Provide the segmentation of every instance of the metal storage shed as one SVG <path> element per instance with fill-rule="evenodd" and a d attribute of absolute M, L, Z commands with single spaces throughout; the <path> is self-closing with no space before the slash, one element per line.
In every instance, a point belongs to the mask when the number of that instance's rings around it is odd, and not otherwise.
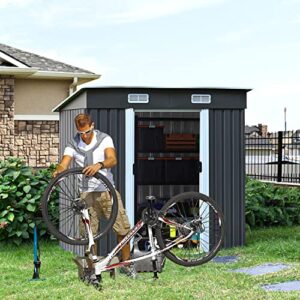
<path fill-rule="evenodd" d="M 230 247 L 244 245 L 245 236 L 244 195 L 245 178 L 244 163 L 245 158 L 244 149 L 244 113 L 248 89 L 200 88 L 164 88 L 142 87 L 101 87 L 97 88 L 83 88 L 65 100 L 53 110 L 60 112 L 60 151 L 61 155 L 69 139 L 75 135 L 74 117 L 79 113 L 85 112 L 91 115 L 95 123 L 96 128 L 111 135 L 114 141 L 119 163 L 113 170 L 116 187 L 121 192 L 132 226 L 135 222 L 138 211 L 142 205 L 143 197 L 148 194 L 153 194 L 163 201 L 167 198 L 184 191 L 197 190 L 214 198 L 220 206 L 224 214 L 226 225 L 224 247 Z M 100 248 L 102 253 L 110 249 L 115 242 L 114 234 L 109 234 L 107 238 L 100 241 Z M 82 254 L 82 248 L 64 244 L 64 248 Z M 176 176 L 176 169 L 180 169 L 182 176 Z M 151 176 L 151 170 L 157 170 L 154 174 L 159 176 Z"/>

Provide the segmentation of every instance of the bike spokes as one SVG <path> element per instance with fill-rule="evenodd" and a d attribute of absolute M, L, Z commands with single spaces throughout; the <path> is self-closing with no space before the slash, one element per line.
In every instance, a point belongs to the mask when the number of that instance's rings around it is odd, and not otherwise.
<path fill-rule="evenodd" d="M 106 233 L 113 226 L 117 213 L 117 195 L 112 185 L 106 177 L 97 172 L 93 177 L 82 175 L 82 168 L 74 168 L 60 174 L 54 179 L 50 183 L 43 196 L 42 203 L 42 210 L 44 219 L 50 232 L 61 241 L 71 244 L 88 244 L 88 235 L 82 219 L 82 209 L 88 209 L 89 216 L 89 220 L 92 230 L 93 238 L 96 240 Z M 102 193 L 105 194 L 106 201 L 110 200 L 111 209 L 107 210 L 105 217 L 101 218 L 101 224 L 99 223 L 101 207 L 100 202 Z"/>
<path fill-rule="evenodd" d="M 207 198 L 201 198 L 199 193 L 183 193 L 182 196 L 178 196 L 163 207 L 161 218 L 163 220 L 158 237 L 161 246 L 168 247 L 175 243 L 176 245 L 166 252 L 166 256 L 178 263 L 185 265 L 196 265 L 208 260 L 220 245 L 223 233 L 222 228 L 223 224 L 222 217 L 212 202 Z"/>

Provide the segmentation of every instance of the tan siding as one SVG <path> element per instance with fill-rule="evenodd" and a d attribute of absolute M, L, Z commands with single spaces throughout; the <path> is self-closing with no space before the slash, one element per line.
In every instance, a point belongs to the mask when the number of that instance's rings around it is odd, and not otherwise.
<path fill-rule="evenodd" d="M 16 79 L 15 90 L 15 115 L 55 115 L 58 113 L 53 113 L 52 109 L 68 96 L 69 91 L 69 87 L 72 82 L 71 80 L 62 80 L 22 79 Z"/>

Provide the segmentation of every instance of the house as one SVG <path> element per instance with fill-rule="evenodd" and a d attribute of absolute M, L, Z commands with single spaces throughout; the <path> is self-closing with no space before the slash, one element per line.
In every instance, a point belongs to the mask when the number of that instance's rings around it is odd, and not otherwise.
<path fill-rule="evenodd" d="M 268 135 L 268 125 L 258 124 L 258 126 L 250 126 L 246 125 L 245 128 L 245 136 L 248 137 L 267 137 Z"/>
<path fill-rule="evenodd" d="M 8 156 L 15 156 L 22 157 L 29 166 L 36 167 L 44 167 L 49 165 L 58 161 L 59 133 L 59 117 L 57 113 L 52 112 L 53 107 L 57 106 L 61 101 L 69 96 L 76 91 L 78 86 L 82 84 L 99 78 L 99 75 L 83 69 L 6 45 L 0 43 L 0 160 L 4 159 Z"/>

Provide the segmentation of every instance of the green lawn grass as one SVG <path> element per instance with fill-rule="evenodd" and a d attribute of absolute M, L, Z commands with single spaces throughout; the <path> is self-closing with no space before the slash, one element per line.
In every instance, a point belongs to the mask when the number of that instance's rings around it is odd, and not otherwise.
<path fill-rule="evenodd" d="M 239 247 L 220 251 L 219 255 L 237 255 L 241 258 L 237 263 L 223 264 L 211 262 L 198 267 L 186 268 L 177 265 L 167 260 L 165 266 L 157 281 L 153 280 L 151 273 L 142 273 L 136 281 L 123 275 L 117 275 L 115 280 L 111 279 L 108 274 L 104 274 L 102 291 L 98 291 L 91 286 L 86 285 L 78 279 L 76 266 L 72 260 L 73 255 L 60 249 L 56 242 L 40 242 L 42 264 L 41 269 L 41 277 L 45 281 L 30 281 L 33 271 L 32 245 L 23 245 L 19 247 L 11 245 L 0 244 L 0 299 L 178 299 L 182 300 L 191 299 L 300 299 L 300 291 L 294 292 L 266 292 L 259 285 L 264 284 L 271 284 L 291 280 L 300 280 L 300 226 L 287 228 L 283 227 L 256 230 L 247 234 L 247 246 Z M 282 262 L 292 265 L 290 269 L 266 275 L 252 276 L 230 272 L 230 269 L 253 266 L 265 263 L 277 263 Z"/>

